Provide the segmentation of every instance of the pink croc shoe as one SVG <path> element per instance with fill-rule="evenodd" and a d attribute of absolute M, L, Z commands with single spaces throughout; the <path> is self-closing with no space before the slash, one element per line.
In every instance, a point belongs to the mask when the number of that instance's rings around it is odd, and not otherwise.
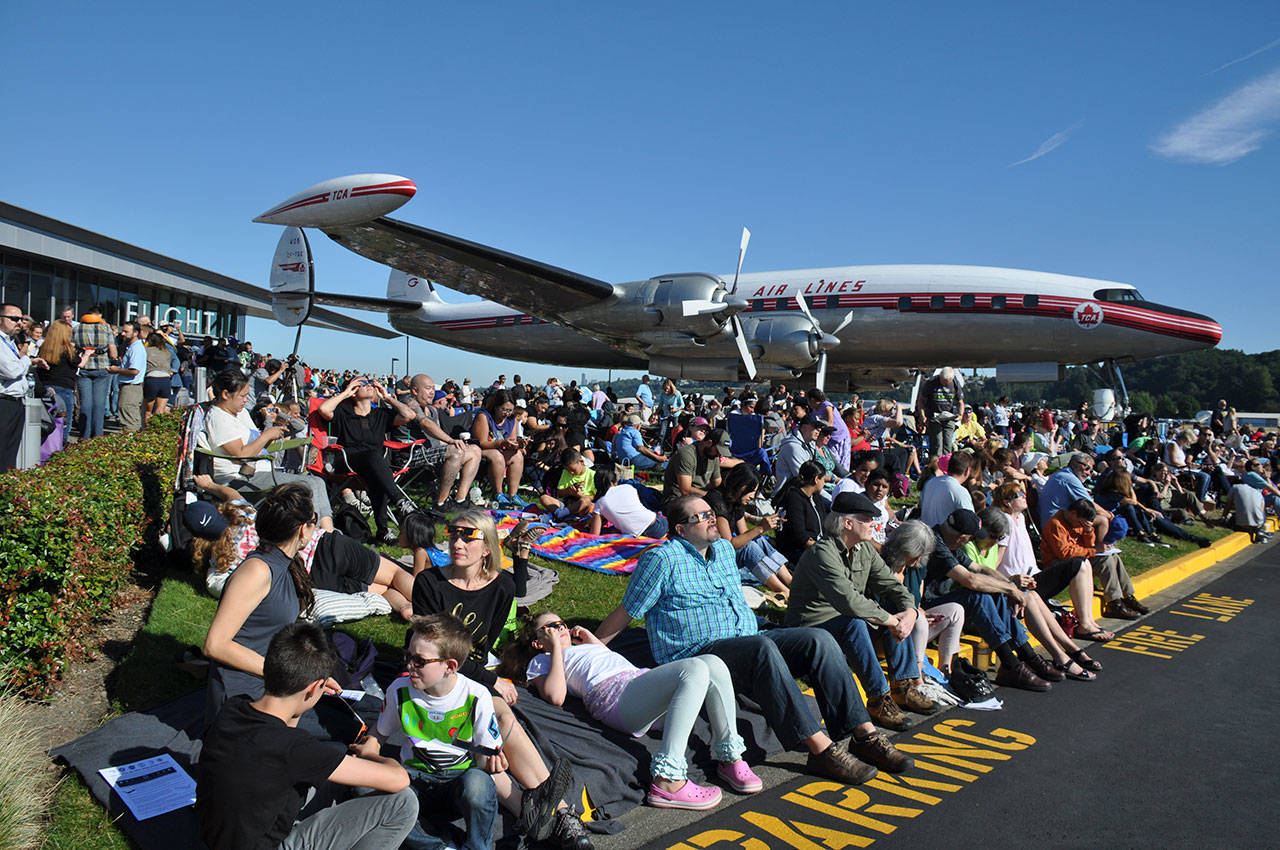
<path fill-rule="evenodd" d="M 717 767 L 717 775 L 736 792 L 744 794 L 756 793 L 762 791 L 763 783 L 759 776 L 755 774 L 744 760 L 740 759 L 730 764 L 721 763 Z"/>
<path fill-rule="evenodd" d="M 716 786 L 699 786 L 691 781 L 687 781 L 677 792 L 665 792 L 655 784 L 651 784 L 646 801 L 653 807 L 692 810 L 704 810 L 712 808 L 719 804 L 722 798 L 722 791 Z"/>

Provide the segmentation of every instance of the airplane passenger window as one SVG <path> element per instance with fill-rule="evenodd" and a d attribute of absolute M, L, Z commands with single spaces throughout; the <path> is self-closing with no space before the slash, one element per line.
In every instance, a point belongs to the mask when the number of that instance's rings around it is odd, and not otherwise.
<path fill-rule="evenodd" d="M 1023 308 L 1034 308 L 1038 307 L 1038 295 L 1029 294 L 1023 296 Z"/>
<path fill-rule="evenodd" d="M 1003 310 L 1006 306 L 1006 297 L 1003 295 L 994 295 L 991 300 L 991 308 L 998 310 Z"/>
<path fill-rule="evenodd" d="M 973 308 L 975 305 L 975 296 L 969 292 L 961 295 L 960 303 L 962 308 Z"/>
<path fill-rule="evenodd" d="M 912 299 L 908 296 L 901 296 L 898 300 L 898 310 L 905 312 L 910 310 L 912 305 Z"/>
<path fill-rule="evenodd" d="M 941 295 L 933 295 L 930 300 L 930 305 L 932 309 L 941 309 L 945 307 L 945 296 Z"/>

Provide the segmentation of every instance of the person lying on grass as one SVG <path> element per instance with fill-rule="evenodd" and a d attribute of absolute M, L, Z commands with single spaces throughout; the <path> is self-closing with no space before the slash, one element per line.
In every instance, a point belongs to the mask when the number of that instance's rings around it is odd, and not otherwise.
<path fill-rule="evenodd" d="M 298 552 L 314 589 L 320 592 L 311 618 L 324 622 L 344 622 L 375 614 L 395 612 L 407 620 L 412 614 L 410 599 L 413 589 L 413 576 L 391 560 L 381 556 L 374 548 L 359 543 L 346 536 L 319 528 Z M 215 484 L 208 475 L 196 475 L 194 481 L 200 488 L 225 500 L 216 507 L 207 502 L 195 502 L 187 508 L 186 523 L 196 536 L 192 546 L 193 564 L 197 569 L 204 568 L 206 589 L 216 598 L 220 597 L 227 582 L 239 566 L 260 544 L 255 524 L 258 511 L 231 488 Z M 377 600 L 350 598 L 362 595 L 381 597 Z"/>
<path fill-rule="evenodd" d="M 637 668 L 623 656 L 609 649 L 584 626 L 569 626 L 553 612 L 545 611 L 533 616 L 525 625 L 520 637 L 505 653 L 505 664 L 513 677 L 526 680 L 533 691 L 554 705 L 563 705 L 568 694 L 581 699 L 592 716 L 609 727 L 640 737 L 659 721 L 664 721 L 662 745 L 651 761 L 652 782 L 646 800 L 654 807 L 699 810 L 714 808 L 723 798 L 720 788 L 699 785 L 688 780 L 685 753 L 693 724 L 704 705 L 713 731 L 712 752 L 718 762 L 717 775 L 738 793 L 760 792 L 763 784 L 742 758 L 746 744 L 736 732 L 735 696 L 728 668 L 718 656 L 702 655 L 673 661 L 652 669 Z"/>

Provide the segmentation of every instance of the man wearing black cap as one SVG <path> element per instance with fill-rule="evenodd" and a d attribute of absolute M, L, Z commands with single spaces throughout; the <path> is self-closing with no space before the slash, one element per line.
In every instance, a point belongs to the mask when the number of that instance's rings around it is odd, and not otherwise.
<path fill-rule="evenodd" d="M 683 495 L 705 496 L 707 491 L 720 485 L 721 479 L 720 459 L 732 457 L 730 436 L 723 429 L 713 429 L 695 443 L 681 445 L 671 458 L 664 476 L 663 502 L 668 501 Z"/>
<path fill-rule="evenodd" d="M 911 635 L 918 615 L 913 595 L 897 580 L 870 543 L 879 509 L 862 493 L 845 492 L 836 496 L 824 523 L 825 536 L 801 556 L 793 576 L 786 620 L 787 626 L 816 626 L 833 633 L 867 696 L 866 707 L 872 719 L 880 726 L 901 731 L 910 725 L 898 706 L 925 714 L 936 712 L 936 705 L 918 690 L 919 667 Z M 891 688 L 883 674 L 871 639 L 880 638 L 893 683 Z"/>
<path fill-rule="evenodd" d="M 815 436 L 826 423 L 809 413 L 800 420 L 795 431 L 782 440 L 774 466 L 776 481 L 774 496 L 778 493 L 789 478 L 793 476 L 804 462 L 815 459 L 814 441 Z"/>
<path fill-rule="evenodd" d="M 1054 668 L 1031 647 L 1027 635 L 1017 617 L 1025 605 L 1024 592 L 1006 578 L 977 567 L 963 551 L 964 544 L 983 533 L 977 516 L 972 510 L 958 509 L 934 528 L 938 543 L 926 566 L 923 591 L 925 609 L 948 602 L 959 603 L 965 610 L 966 626 L 971 627 L 993 648 L 1001 662 L 995 683 L 1035 691 L 1049 691 L 1051 681 L 1061 681 L 1065 676 Z"/>

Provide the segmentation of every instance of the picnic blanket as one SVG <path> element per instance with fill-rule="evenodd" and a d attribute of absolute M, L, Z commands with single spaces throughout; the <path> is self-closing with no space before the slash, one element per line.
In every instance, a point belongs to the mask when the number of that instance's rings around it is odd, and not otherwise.
<path fill-rule="evenodd" d="M 112 720 L 90 733 L 50 751 L 51 758 L 74 769 L 121 830 L 142 850 L 169 850 L 174 847 L 202 848 L 193 807 L 137 822 L 97 771 L 168 752 L 194 778 L 197 774 L 203 722 L 204 692 L 199 690 L 148 712 L 132 712 Z M 566 801 L 583 814 L 590 830 L 608 834 L 624 828 L 614 818 L 642 802 L 649 779 L 649 759 L 660 747 L 661 733 L 658 729 L 638 738 L 606 728 L 589 716 L 580 700 L 569 698 L 564 706 L 551 705 L 521 687 L 514 711 L 545 759 L 564 757 L 572 764 L 574 779 Z M 755 704 L 740 696 L 738 702 L 738 730 L 747 744 L 746 760 L 758 765 L 768 754 L 782 750 Z M 298 724 L 318 738 L 348 742 L 357 730 L 350 712 L 326 698 Z M 714 774 L 708 723 L 700 717 L 689 740 L 690 779 L 701 782 Z M 610 645 L 640 666 L 653 666 L 645 630 L 629 628 Z M 369 725 L 375 724 L 381 702 L 368 695 L 354 707 Z M 379 662 L 374 675 L 385 689 L 399 673 L 398 669 Z M 515 824 L 505 815 L 497 834 L 511 834 Z M 818 716 L 816 703 L 809 696 L 810 709 Z"/>
<path fill-rule="evenodd" d="M 568 526 L 557 526 L 538 514 L 510 511 L 494 513 L 500 536 L 505 537 L 521 519 L 527 519 L 533 527 L 544 529 L 532 546 L 533 553 L 550 560 L 604 573 L 626 575 L 634 571 L 639 554 L 666 541 L 658 539 L 611 534 L 593 535 Z"/>

